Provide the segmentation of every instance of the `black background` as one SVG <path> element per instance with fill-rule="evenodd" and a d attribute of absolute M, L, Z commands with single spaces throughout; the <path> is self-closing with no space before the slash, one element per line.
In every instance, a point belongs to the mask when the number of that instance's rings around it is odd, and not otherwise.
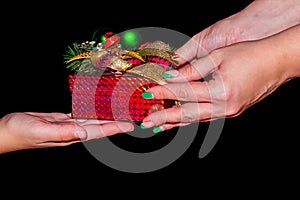
<path fill-rule="evenodd" d="M 64 193 L 72 193 L 84 190 L 96 193 L 102 192 L 107 188 L 123 187 L 128 186 L 132 189 L 142 186 L 147 193 L 154 188 L 167 186 L 172 183 L 179 187 L 195 184 L 201 189 L 203 185 L 210 187 L 231 185 L 243 189 L 247 189 L 247 194 L 259 190 L 265 191 L 266 187 L 271 185 L 275 187 L 285 185 L 298 176 L 299 145 L 296 138 L 299 133 L 299 89 L 300 84 L 299 79 L 295 79 L 282 86 L 264 100 L 250 108 L 236 118 L 226 119 L 223 131 L 219 140 L 214 148 L 206 157 L 199 159 L 198 154 L 203 136 L 200 132 L 189 149 L 177 160 L 165 168 L 152 172 L 139 174 L 122 172 L 111 168 L 97 161 L 85 148 L 81 143 L 65 147 L 19 151 L 0 155 L 0 163 L 1 181 L 8 187 L 22 187 L 29 186 L 34 193 L 34 187 L 49 188 L 48 182 L 55 192 L 64 192 L 64 187 L 71 186 L 72 190 Z M 20 11 L 15 10 L 16 5 L 2 7 L 8 11 L 3 17 L 1 32 L 2 63 L 0 72 L 1 78 L 0 90 L 1 94 L 0 113 L 3 117 L 6 113 L 25 111 L 50 112 L 70 112 L 71 97 L 69 93 L 67 80 L 68 72 L 64 67 L 62 56 L 67 46 L 76 41 L 84 41 L 91 37 L 94 30 L 104 27 L 116 32 L 131 28 L 148 27 L 164 27 L 192 36 L 211 24 L 240 10 L 252 1 L 212 1 L 203 3 L 173 2 L 163 6 L 158 2 L 125 2 L 121 4 L 116 2 L 88 2 L 55 4 L 42 2 L 31 4 L 27 2 L 18 4 Z M 117 141 L 122 144 L 123 135 L 112 137 Z M 173 135 L 171 131 L 168 136 L 161 136 L 162 141 L 167 140 Z M 134 142 L 135 150 L 143 147 L 140 143 Z M 147 183 L 152 182 L 152 189 Z M 246 188 L 245 184 L 251 185 Z"/>

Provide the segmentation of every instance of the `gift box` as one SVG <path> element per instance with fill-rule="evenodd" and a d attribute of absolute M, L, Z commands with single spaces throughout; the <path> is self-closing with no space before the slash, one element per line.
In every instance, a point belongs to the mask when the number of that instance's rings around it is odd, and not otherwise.
<path fill-rule="evenodd" d="M 146 99 L 142 98 L 142 93 L 147 89 L 159 84 L 149 79 L 144 77 L 133 75 L 116 75 L 106 74 L 101 76 L 83 76 L 69 75 L 69 82 L 70 90 L 72 93 L 72 114 L 73 118 L 88 118 L 112 120 L 126 120 L 138 122 L 148 115 L 152 112 L 175 106 L 175 101 L 171 100 L 164 100 Z"/>
<path fill-rule="evenodd" d="M 67 66 L 76 72 L 69 74 L 69 88 L 72 95 L 72 117 L 80 119 L 96 119 L 126 121 L 140 122 L 148 115 L 153 112 L 179 105 L 178 101 L 163 99 L 146 99 L 142 97 L 142 93 L 154 86 L 167 84 L 162 77 L 162 73 L 167 70 L 174 68 L 177 62 L 173 58 L 173 54 L 169 45 L 161 41 L 156 41 L 144 44 L 134 50 L 124 50 L 118 46 L 119 38 L 115 35 L 108 40 L 110 44 L 104 43 L 87 42 L 79 45 L 75 43 L 73 49 L 69 48 L 68 55 L 65 57 Z M 113 38 L 117 38 L 116 43 L 111 40 Z"/>

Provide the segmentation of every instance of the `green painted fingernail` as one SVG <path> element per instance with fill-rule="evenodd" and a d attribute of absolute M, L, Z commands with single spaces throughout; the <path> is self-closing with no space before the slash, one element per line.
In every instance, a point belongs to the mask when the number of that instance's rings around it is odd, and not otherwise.
<path fill-rule="evenodd" d="M 143 92 L 142 95 L 143 98 L 148 99 L 152 99 L 154 97 L 152 93 L 150 92 Z"/>
<path fill-rule="evenodd" d="M 154 129 L 153 127 L 153 131 L 156 135 L 156 133 L 162 132 L 162 129 L 159 127 L 155 127 Z"/>
<path fill-rule="evenodd" d="M 140 125 L 141 129 L 147 129 L 147 127 L 142 124 Z"/>
<path fill-rule="evenodd" d="M 168 73 L 164 72 L 162 74 L 163 79 L 164 78 L 174 78 L 174 76 Z"/>

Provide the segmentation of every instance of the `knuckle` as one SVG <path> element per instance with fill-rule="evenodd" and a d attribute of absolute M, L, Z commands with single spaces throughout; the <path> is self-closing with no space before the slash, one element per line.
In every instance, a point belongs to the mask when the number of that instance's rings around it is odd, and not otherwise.
<path fill-rule="evenodd" d="M 166 123 L 167 119 L 167 114 L 165 110 L 160 110 L 162 111 L 158 111 L 153 113 L 149 116 L 154 126 L 156 126 Z"/>
<path fill-rule="evenodd" d="M 179 71 L 180 73 L 185 75 L 188 80 L 188 78 L 189 76 L 194 75 L 194 74 L 199 72 L 197 68 L 198 67 L 193 64 L 190 63 L 188 64 L 184 67 L 179 69 Z"/>
<path fill-rule="evenodd" d="M 230 105 L 232 106 L 228 106 L 226 110 L 226 116 L 229 117 L 234 117 L 240 114 L 241 112 L 241 107 L 234 105 Z"/>
<path fill-rule="evenodd" d="M 234 92 L 232 87 L 227 85 L 223 85 L 225 86 L 219 88 L 217 92 L 214 94 L 215 98 L 216 99 L 222 102 L 224 102 L 228 103 L 232 101 L 235 97 L 235 92 Z"/>
<path fill-rule="evenodd" d="M 227 88 L 226 89 L 220 92 L 219 93 L 219 97 L 222 102 L 230 102 L 233 97 L 233 94 L 231 89 Z"/>
<path fill-rule="evenodd" d="M 181 122 L 188 123 L 190 123 L 196 121 L 197 119 L 195 115 L 193 115 L 193 113 L 189 111 L 183 110 L 181 118 Z"/>

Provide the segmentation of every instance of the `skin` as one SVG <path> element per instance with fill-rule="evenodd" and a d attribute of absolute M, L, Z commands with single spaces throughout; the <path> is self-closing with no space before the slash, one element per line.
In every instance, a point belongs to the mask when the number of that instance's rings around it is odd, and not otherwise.
<path fill-rule="evenodd" d="M 147 128 L 159 126 L 161 130 L 166 130 L 178 126 L 186 125 L 194 122 L 209 121 L 224 117 L 233 117 L 237 116 L 250 107 L 263 99 L 278 88 L 279 86 L 292 79 L 300 76 L 300 25 L 296 25 L 263 39 L 241 42 L 211 51 L 210 53 L 188 63 L 181 60 L 181 68 L 168 72 L 175 77 L 166 79 L 169 83 L 164 86 L 157 86 L 147 90 L 153 94 L 154 98 L 163 99 L 176 99 L 186 102 L 180 107 L 176 107 L 153 113 L 144 119 L 143 124 Z M 197 57 L 198 51 L 189 51 L 189 58 Z M 188 45 L 182 47 L 188 49 Z M 179 50 L 186 52 L 184 48 Z M 207 78 L 210 74 L 211 78 Z"/>
<path fill-rule="evenodd" d="M 293 67 L 298 61 L 294 54 L 299 51 L 297 47 L 297 35 L 283 36 L 280 32 L 300 23 L 300 0 L 256 0 L 244 9 L 237 13 L 210 26 L 196 35 L 176 52 L 179 56 L 178 60 L 181 66 L 177 71 L 169 72 L 177 78 L 165 79 L 170 83 L 163 87 L 156 87 L 149 90 L 157 98 L 168 98 L 179 99 L 189 102 L 178 108 L 173 108 L 152 114 L 144 120 L 143 125 L 147 127 L 159 126 L 162 131 L 177 126 L 185 125 L 198 121 L 207 121 L 223 117 L 231 117 L 239 115 L 243 111 L 269 94 L 286 81 L 299 76 L 297 67 Z M 71 119 L 70 115 L 62 113 L 34 113 L 11 113 L 0 119 L 0 153 L 25 149 L 42 148 L 69 145 L 75 143 L 103 137 L 133 130 L 133 125 L 128 123 L 92 120 L 82 121 Z M 200 79 L 205 79 L 209 75 L 213 76 L 214 80 L 200 83 Z M 284 49 L 273 46 L 275 40 L 285 47 Z M 278 33 L 280 34 L 265 40 L 259 40 Z M 285 56 L 291 58 L 288 64 Z M 247 91 L 243 87 L 248 87 L 252 89 Z M 240 44 L 228 46 L 240 42 Z M 263 66 L 261 60 L 265 61 Z M 289 42 L 284 41 L 290 38 Z M 254 40 L 258 42 L 248 42 Z"/>
<path fill-rule="evenodd" d="M 184 46 L 177 50 L 177 52 L 180 56 L 179 60 L 181 63 L 186 62 L 190 62 L 207 54 L 213 50 L 243 41 L 258 40 L 275 34 L 300 23 L 300 0 L 256 0 L 239 12 L 232 15 L 213 24 L 192 37 L 190 41 L 185 44 Z"/>
<path fill-rule="evenodd" d="M 7 115 L 0 119 L 0 154 L 19 150 L 30 149 L 45 148 L 70 145 L 74 143 L 88 141 L 86 140 L 96 139 L 113 135 L 120 133 L 133 131 L 134 127 L 131 123 L 106 121 L 94 120 L 80 120 L 72 119 L 69 114 L 59 113 L 45 113 L 23 112 L 18 113 L 12 113 Z"/>
<path fill-rule="evenodd" d="M 225 108 L 224 104 L 228 102 L 234 91 L 234 87 L 236 79 L 228 80 L 224 77 L 222 72 L 229 71 L 225 73 L 230 75 L 231 71 L 224 69 L 230 67 L 225 64 L 220 65 L 221 59 L 228 60 L 232 58 L 222 58 L 229 52 L 234 53 L 234 46 L 232 50 L 217 50 L 238 43 L 260 40 L 281 32 L 300 23 L 300 0 L 288 0 L 284 1 L 278 0 L 256 0 L 240 11 L 211 25 L 192 37 L 189 41 L 176 51 L 180 67 L 176 71 L 168 72 L 174 76 L 183 76 L 186 81 L 190 80 L 190 83 L 168 85 L 164 88 L 158 86 L 147 91 L 153 93 L 153 98 L 157 98 L 167 96 L 172 90 L 173 94 L 170 98 L 191 100 L 197 103 L 197 94 L 202 93 L 207 96 L 209 92 L 213 96 L 215 103 L 223 102 L 221 106 L 217 106 L 223 111 L 217 110 L 216 106 L 212 109 L 212 103 L 203 101 L 200 105 L 208 110 L 213 110 L 215 112 L 203 111 L 202 117 L 196 116 L 191 116 L 190 111 L 196 108 L 192 104 L 186 104 L 180 108 L 175 108 L 153 114 L 143 120 L 142 126 L 149 128 L 155 126 L 159 127 L 161 131 L 173 128 L 173 127 L 186 125 L 196 121 L 209 121 L 221 117 L 231 117 L 236 116 L 244 110 L 260 100 L 264 97 L 257 94 L 257 100 L 248 102 L 248 105 L 241 106 L 239 101 L 231 99 L 233 104 L 236 103 L 236 111 L 231 111 Z M 191 75 L 195 70 L 202 74 L 198 75 L 198 79 L 208 79 L 206 76 L 225 78 L 223 81 L 219 81 L 219 87 L 213 86 L 220 89 L 218 96 L 211 91 L 212 83 L 218 84 L 218 81 L 210 82 L 207 87 L 193 89 L 193 84 L 195 84 L 195 78 Z M 234 77 L 245 74 L 244 80 L 239 80 L 248 82 L 246 71 L 244 66 L 242 71 L 238 70 L 234 75 Z M 167 122 L 166 118 L 171 116 L 166 114 L 175 109 L 179 110 L 172 113 L 173 118 L 177 116 L 177 120 L 171 120 L 174 122 Z M 265 94 L 266 95 L 274 91 L 277 86 L 267 86 L 263 89 L 268 90 Z M 165 80 L 171 82 L 183 82 L 177 78 Z M 243 64 L 238 58 L 241 52 L 237 52 L 235 59 Z M 277 85 L 283 84 L 281 80 L 278 80 Z M 239 48 L 244 50 L 242 45 L 235 49 Z M 205 67 L 206 64 L 215 67 Z M 246 46 L 251 43 L 240 44 Z M 201 111 L 197 111 L 199 116 Z M 199 65 L 205 65 L 200 68 Z M 224 114 L 215 114 L 220 112 Z M 254 43 L 250 45 L 256 46 Z M 223 98 L 223 101 L 218 100 Z M 258 74 L 262 77 L 262 74 Z"/>

